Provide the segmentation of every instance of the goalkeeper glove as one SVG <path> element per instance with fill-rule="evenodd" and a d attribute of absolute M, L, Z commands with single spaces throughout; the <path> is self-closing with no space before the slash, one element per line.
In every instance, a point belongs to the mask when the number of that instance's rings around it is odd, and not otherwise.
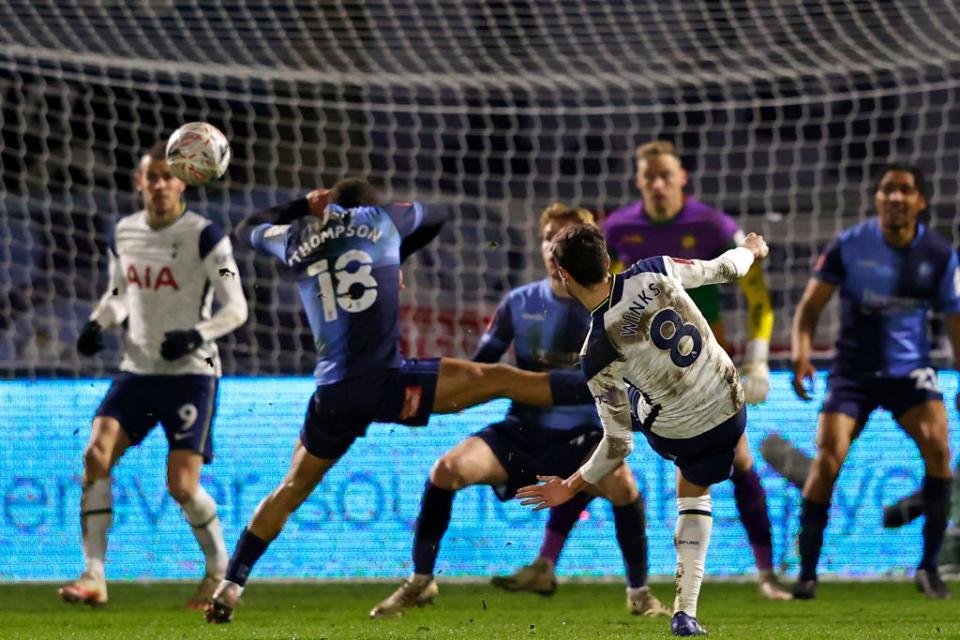
<path fill-rule="evenodd" d="M 161 355 L 165 360 L 172 361 L 180 358 L 188 354 L 198 348 L 203 342 L 201 334 L 195 329 L 177 330 L 166 332 L 160 349 Z"/>
<path fill-rule="evenodd" d="M 84 324 L 77 342 L 77 349 L 79 353 L 85 356 L 93 356 L 104 348 L 104 343 L 102 333 L 102 328 L 99 323 L 93 320 L 89 320 Z"/>
<path fill-rule="evenodd" d="M 746 352 L 745 361 L 741 368 L 742 381 L 745 399 L 748 404 L 755 405 L 765 402 L 769 389 L 769 378 L 770 374 L 767 359 L 769 343 L 761 338 L 749 341 Z"/>

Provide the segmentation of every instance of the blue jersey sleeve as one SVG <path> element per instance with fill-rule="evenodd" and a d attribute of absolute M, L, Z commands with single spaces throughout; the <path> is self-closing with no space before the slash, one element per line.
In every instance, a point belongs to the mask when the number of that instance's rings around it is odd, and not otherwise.
<path fill-rule="evenodd" d="M 426 217 L 427 209 L 425 205 L 419 202 L 405 202 L 385 205 L 383 208 L 387 213 L 398 230 L 402 238 L 409 236 L 421 226 L 423 225 Z"/>
<path fill-rule="evenodd" d="M 938 305 L 939 310 L 945 313 L 960 313 L 960 264 L 956 251 L 951 251 L 950 257 L 940 281 L 938 295 Z"/>
<path fill-rule="evenodd" d="M 509 296 L 502 301 L 488 325 L 486 330 L 480 340 L 479 346 L 472 359 L 478 362 L 498 362 L 509 347 L 514 338 L 514 329 Z"/>
<path fill-rule="evenodd" d="M 287 238 L 289 237 L 290 225 L 280 225 L 262 224 L 253 228 L 250 233 L 250 245 L 257 251 L 264 254 L 274 256 L 282 261 L 286 262 L 286 254 Z"/>
<path fill-rule="evenodd" d="M 840 239 L 839 238 L 832 241 L 825 249 L 816 262 L 813 272 L 813 277 L 833 285 L 838 285 L 843 279 L 845 275 L 845 268 L 843 263 Z"/>

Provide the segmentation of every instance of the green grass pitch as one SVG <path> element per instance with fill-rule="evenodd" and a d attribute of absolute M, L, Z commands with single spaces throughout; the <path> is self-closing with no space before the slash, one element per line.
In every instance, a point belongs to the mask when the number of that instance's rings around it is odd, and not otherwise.
<path fill-rule="evenodd" d="M 612 584 L 563 584 L 553 597 L 506 593 L 485 585 L 441 584 L 441 595 L 435 604 L 408 612 L 401 620 L 369 620 L 368 610 L 396 586 L 383 584 L 266 584 L 253 581 L 232 625 L 206 625 L 201 614 L 181 607 L 193 588 L 186 584 L 111 584 L 109 606 L 97 610 L 60 603 L 53 585 L 0 585 L 0 638 L 48 638 L 111 639 L 129 638 L 222 639 L 437 639 L 466 638 L 543 639 L 558 640 L 670 638 L 667 618 L 642 619 L 626 614 L 624 587 Z M 910 582 L 824 583 L 815 602 L 767 602 L 759 599 L 754 584 L 707 583 L 702 591 L 699 617 L 712 638 L 759 640 L 769 638 L 809 639 L 960 638 L 960 604 L 954 601 L 929 602 L 916 592 Z M 655 584 L 653 589 L 665 602 L 672 598 L 672 584 Z"/>

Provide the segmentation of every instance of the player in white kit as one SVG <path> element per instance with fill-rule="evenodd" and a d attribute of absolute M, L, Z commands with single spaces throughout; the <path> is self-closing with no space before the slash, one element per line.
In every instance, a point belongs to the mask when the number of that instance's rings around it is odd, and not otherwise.
<path fill-rule="evenodd" d="M 143 155 L 136 176 L 137 189 L 143 194 L 145 209 L 119 219 L 109 246 L 109 285 L 83 329 L 76 348 L 82 355 L 93 355 L 103 348 L 102 331 L 127 322 L 125 349 L 119 372 L 92 420 L 92 435 L 85 451 L 81 511 L 85 570 L 78 580 L 58 590 L 64 601 L 99 606 L 108 602 L 104 566 L 108 530 L 112 520 L 111 468 L 131 445 L 138 445 L 159 421 L 163 425 L 169 445 L 166 486 L 184 514 L 204 553 L 207 572 L 187 606 L 202 609 L 223 577 L 228 559 L 214 501 L 199 483 L 201 466 L 212 460 L 211 424 L 215 411 L 221 366 L 215 340 L 242 325 L 248 317 L 247 307 L 229 239 L 219 226 L 187 208 L 182 198 L 185 184 L 170 173 L 162 143 Z M 214 295 L 220 306 L 215 314 L 211 312 Z"/>
<path fill-rule="evenodd" d="M 755 260 L 767 256 L 767 246 L 759 235 L 749 234 L 742 245 L 708 261 L 652 257 L 638 262 L 616 277 L 609 274 L 610 260 L 602 233 L 595 228 L 581 225 L 565 228 L 554 240 L 553 255 L 568 291 L 592 312 L 592 324 L 581 353 L 581 365 L 598 408 L 604 431 L 603 439 L 589 460 L 568 479 L 545 475 L 543 484 L 523 488 L 517 493 L 524 503 L 542 509 L 567 502 L 588 484 L 595 484 L 627 458 L 633 447 L 633 432 L 640 431 L 658 454 L 674 462 L 677 468 L 678 515 L 674 539 L 677 553 L 677 591 L 671 628 L 674 635 L 686 636 L 706 634 L 695 618 L 712 524 L 709 485 L 729 479 L 736 447 L 744 433 L 746 421 L 743 392 L 735 366 L 714 337 L 707 322 L 684 289 L 732 281 L 745 275 Z"/>

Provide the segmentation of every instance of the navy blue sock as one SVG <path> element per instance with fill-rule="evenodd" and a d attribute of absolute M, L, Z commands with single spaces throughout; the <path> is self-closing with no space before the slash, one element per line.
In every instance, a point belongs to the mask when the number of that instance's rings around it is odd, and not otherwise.
<path fill-rule="evenodd" d="M 801 509 L 799 538 L 798 542 L 800 557 L 800 580 L 815 580 L 817 567 L 823 543 L 823 535 L 827 524 L 829 505 L 816 503 L 807 499 L 803 499 Z"/>
<path fill-rule="evenodd" d="M 433 573 L 442 538 L 446 531 L 449 524 L 455 492 L 439 488 L 428 480 L 425 486 L 419 514 L 416 523 L 413 550 L 414 573 L 429 575 Z"/>
<path fill-rule="evenodd" d="M 616 535 L 624 560 L 628 587 L 636 588 L 645 586 L 647 582 L 648 570 L 647 545 L 647 538 L 645 530 L 645 520 L 644 505 L 642 497 L 638 497 L 634 502 L 626 505 L 613 507 Z"/>
<path fill-rule="evenodd" d="M 245 528 L 244 528 L 238 541 L 237 545 L 228 565 L 226 575 L 226 579 L 239 585 L 244 586 L 254 565 L 266 550 L 270 543 L 258 537 Z"/>
<path fill-rule="evenodd" d="M 772 545 L 771 524 L 768 513 L 766 501 L 766 495 L 759 476 L 752 466 L 748 471 L 742 474 L 735 474 L 732 478 L 735 503 L 742 523 L 746 531 L 754 555 L 757 568 L 762 571 L 772 569 Z"/>
<path fill-rule="evenodd" d="M 922 531 L 923 541 L 923 553 L 919 568 L 931 571 L 936 571 L 937 565 L 937 558 L 943 543 L 947 524 L 950 501 L 952 478 L 940 478 L 926 475 L 923 482 L 922 491 L 925 519 Z"/>
<path fill-rule="evenodd" d="M 575 370 L 553 370 L 548 373 L 553 402 L 555 406 L 562 406 L 586 404 L 593 404 L 594 400 L 582 372 Z"/>

